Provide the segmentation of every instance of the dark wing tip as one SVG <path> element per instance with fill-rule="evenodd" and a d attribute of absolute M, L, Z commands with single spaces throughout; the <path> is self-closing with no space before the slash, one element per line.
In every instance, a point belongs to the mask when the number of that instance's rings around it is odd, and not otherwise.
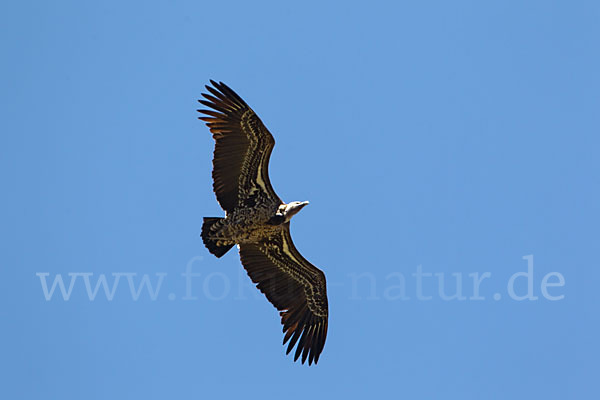
<path fill-rule="evenodd" d="M 287 356 L 296 346 L 293 358 L 295 361 L 300 360 L 303 365 L 308 359 L 308 365 L 317 364 L 321 353 L 323 349 L 326 337 L 326 327 L 327 323 L 326 319 L 315 317 L 310 311 L 306 310 L 303 316 L 296 313 L 291 313 L 291 318 L 302 320 L 290 324 L 286 320 L 290 316 L 287 311 L 281 313 L 284 326 L 283 330 L 285 334 L 283 341 L 284 346 L 289 341 L 286 351 Z"/>
<path fill-rule="evenodd" d="M 221 103 L 221 105 L 227 104 L 236 106 L 234 108 L 242 109 L 243 108 L 249 108 L 243 99 L 232 89 L 224 83 L 220 81 L 218 83 L 210 78 L 210 84 L 213 86 L 205 85 L 206 90 L 211 94 L 202 93 L 202 96 L 211 100 L 214 102 L 214 100 L 218 99 L 216 103 Z M 215 97 L 212 98 L 208 97 L 211 95 Z"/>

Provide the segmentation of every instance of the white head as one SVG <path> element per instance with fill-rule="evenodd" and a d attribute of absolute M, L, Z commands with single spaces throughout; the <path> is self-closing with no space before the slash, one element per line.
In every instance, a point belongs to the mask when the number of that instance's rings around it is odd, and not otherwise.
<path fill-rule="evenodd" d="M 289 222 L 292 217 L 296 214 L 304 207 L 310 203 L 307 201 L 302 202 L 296 201 L 294 201 L 287 204 L 283 205 L 280 206 L 280 212 L 284 215 L 285 219 L 285 222 Z"/>

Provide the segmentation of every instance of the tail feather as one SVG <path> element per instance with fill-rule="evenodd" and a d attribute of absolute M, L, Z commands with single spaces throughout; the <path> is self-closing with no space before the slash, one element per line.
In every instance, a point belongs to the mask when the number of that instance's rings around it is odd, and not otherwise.
<path fill-rule="evenodd" d="M 219 258 L 228 252 L 234 245 L 217 245 L 217 241 L 210 238 L 211 228 L 212 226 L 225 219 L 220 217 L 204 217 L 202 226 L 201 235 L 203 242 L 209 251 L 209 252 Z"/>

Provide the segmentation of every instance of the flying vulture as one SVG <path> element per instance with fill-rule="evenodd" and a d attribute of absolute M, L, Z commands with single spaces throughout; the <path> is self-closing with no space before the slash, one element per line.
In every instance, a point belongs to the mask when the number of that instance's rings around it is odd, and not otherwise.
<path fill-rule="evenodd" d="M 283 344 L 289 342 L 286 355 L 296 346 L 294 361 L 301 357 L 302 362 L 317 363 L 325 343 L 328 325 L 328 306 L 325 274 L 302 256 L 294 245 L 290 233 L 290 219 L 309 203 L 296 201 L 285 204 L 277 195 L 271 185 L 268 174 L 269 158 L 275 143 L 274 138 L 255 113 L 244 100 L 225 84 L 210 80 L 212 86 L 206 85 L 207 92 L 199 102 L 210 109 L 199 110 L 215 141 L 212 176 L 213 188 L 218 202 L 225 212 L 225 217 L 204 217 L 201 233 L 202 239 L 209 252 L 220 258 L 236 244 L 239 249 L 241 262 L 256 286 L 280 312 L 284 335 Z"/>

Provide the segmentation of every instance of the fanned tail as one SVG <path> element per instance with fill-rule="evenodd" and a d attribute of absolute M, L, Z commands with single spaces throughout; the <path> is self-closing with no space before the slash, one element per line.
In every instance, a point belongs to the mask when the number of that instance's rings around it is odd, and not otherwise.
<path fill-rule="evenodd" d="M 233 244 L 229 245 L 217 245 L 217 240 L 211 239 L 211 232 L 213 232 L 217 229 L 211 229 L 214 225 L 219 223 L 224 220 L 224 218 L 218 217 L 204 217 L 202 226 L 201 235 L 203 242 L 211 254 L 212 254 L 219 258 L 228 252 L 233 246 Z"/>

